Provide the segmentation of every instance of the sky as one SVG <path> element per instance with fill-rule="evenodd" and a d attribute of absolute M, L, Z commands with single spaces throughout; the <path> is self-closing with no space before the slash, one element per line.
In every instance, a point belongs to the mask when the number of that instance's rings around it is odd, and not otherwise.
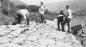
<path fill-rule="evenodd" d="M 15 5 L 25 5 L 23 4 L 30 5 L 39 5 L 41 1 L 43 1 L 44 2 L 47 9 L 53 12 L 54 11 L 58 11 L 60 9 L 65 8 L 66 5 L 70 5 L 72 10 L 76 11 L 79 10 L 86 9 L 85 3 L 86 5 L 86 0 L 10 0 L 10 1 L 14 2 Z"/>
<path fill-rule="evenodd" d="M 39 5 L 41 3 L 39 2 L 49 3 L 60 2 L 65 1 L 69 1 L 67 0 L 19 0 L 22 2 L 26 4 L 27 5 Z"/>

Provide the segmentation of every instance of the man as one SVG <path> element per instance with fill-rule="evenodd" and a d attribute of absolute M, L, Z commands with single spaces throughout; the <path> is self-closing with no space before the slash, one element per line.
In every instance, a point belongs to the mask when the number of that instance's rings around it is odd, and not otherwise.
<path fill-rule="evenodd" d="M 28 17 L 29 15 L 29 11 L 26 9 L 21 9 L 17 11 L 17 17 L 18 15 L 17 20 L 19 25 L 21 22 L 22 16 L 24 19 L 26 24 L 29 25 L 29 21 Z"/>
<path fill-rule="evenodd" d="M 68 31 L 66 32 L 70 33 L 71 31 L 70 23 L 71 21 L 72 16 L 72 12 L 69 5 L 68 6 L 67 4 L 66 9 L 64 12 L 65 15 L 64 20 L 62 27 L 62 30 L 65 31 L 64 28 L 64 27 L 66 23 L 68 27 Z"/>
<path fill-rule="evenodd" d="M 40 23 L 45 23 L 45 19 L 44 21 L 45 18 L 44 15 L 45 7 L 43 2 L 42 1 L 39 9 L 39 10 L 41 21 Z"/>
<path fill-rule="evenodd" d="M 63 17 L 65 16 L 63 12 L 65 11 L 63 10 L 61 10 L 61 11 L 57 17 L 58 21 L 57 23 L 58 27 L 58 30 L 62 30 L 60 28 L 60 24 L 62 29 L 62 27 Z"/>

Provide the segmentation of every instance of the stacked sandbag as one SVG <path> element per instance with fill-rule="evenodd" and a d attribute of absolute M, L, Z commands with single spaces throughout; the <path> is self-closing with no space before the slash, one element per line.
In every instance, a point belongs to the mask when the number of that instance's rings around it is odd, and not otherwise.
<path fill-rule="evenodd" d="M 56 30 L 53 26 L 54 25 L 50 26 L 49 23 L 47 24 L 48 23 L 44 24 L 38 24 L 34 22 L 30 22 L 30 25 L 26 25 L 22 24 L 18 25 L 11 25 L 5 26 L 7 25 L 3 26 L 0 26 L 4 28 L 0 28 L 0 30 L 2 30 L 4 31 L 0 33 L 3 33 L 2 35 L 4 36 L 0 37 L 0 46 L 5 47 L 82 47 L 79 41 L 75 39 L 77 38 L 71 34 L 66 33 L 61 31 Z M 9 34 L 5 36 L 5 34 L 7 34 L 8 32 Z M 5 29 L 7 33 L 4 33 L 5 31 Z"/>

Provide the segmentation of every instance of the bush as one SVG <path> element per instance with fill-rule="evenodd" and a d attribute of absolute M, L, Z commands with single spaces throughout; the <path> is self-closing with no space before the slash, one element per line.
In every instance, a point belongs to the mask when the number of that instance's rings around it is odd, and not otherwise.
<path fill-rule="evenodd" d="M 8 10 L 3 8 L 2 13 L 6 15 L 8 15 Z"/>

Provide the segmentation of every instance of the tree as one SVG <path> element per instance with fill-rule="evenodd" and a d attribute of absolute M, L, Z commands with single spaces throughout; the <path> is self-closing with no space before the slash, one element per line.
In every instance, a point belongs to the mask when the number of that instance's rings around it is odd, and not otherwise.
<path fill-rule="evenodd" d="M 13 3 L 11 2 L 9 1 L 11 0 L 0 0 L 2 9 L 3 14 L 8 15 L 9 16 L 12 12 L 12 15 L 15 9 L 15 7 Z"/>

